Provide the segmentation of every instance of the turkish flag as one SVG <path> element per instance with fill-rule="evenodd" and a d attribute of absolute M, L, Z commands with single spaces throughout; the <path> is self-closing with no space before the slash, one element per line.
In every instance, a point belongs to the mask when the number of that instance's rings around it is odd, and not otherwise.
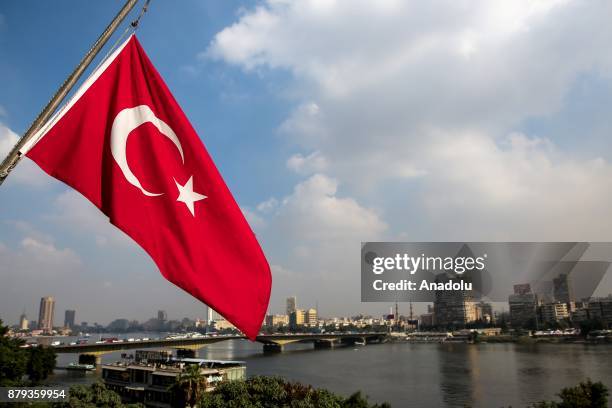
<path fill-rule="evenodd" d="M 109 217 L 110 222 L 126 233 L 150 255 L 165 278 L 213 308 L 252 339 L 256 338 L 267 309 L 271 287 L 271 275 L 268 263 L 252 231 L 200 139 L 135 37 L 131 36 L 84 83 L 67 105 L 56 114 L 22 150 L 46 172 L 77 190 Z M 146 288 L 142 288 L 142 296 L 147 297 Z"/>

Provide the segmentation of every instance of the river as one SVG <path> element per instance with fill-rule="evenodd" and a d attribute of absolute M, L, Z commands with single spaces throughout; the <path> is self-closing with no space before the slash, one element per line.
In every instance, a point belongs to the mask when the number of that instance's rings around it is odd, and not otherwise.
<path fill-rule="evenodd" d="M 509 343 L 473 344 L 449 343 L 390 343 L 332 349 L 315 350 L 308 344 L 288 346 L 283 353 L 263 355 L 261 345 L 243 340 L 232 340 L 206 346 L 200 350 L 200 357 L 211 359 L 237 359 L 246 361 L 248 375 L 276 375 L 346 395 L 358 390 L 367 394 L 372 402 L 389 402 L 394 407 L 500 407 L 504 406 L 523 407 L 543 399 L 554 399 L 556 394 L 562 387 L 574 385 L 588 377 L 603 382 L 612 390 L 612 345 L 562 344 L 542 344 L 522 345 Z M 56 383 L 90 382 L 96 380 L 96 373 L 78 374 L 57 370 L 52 379 Z M 76 355 L 58 355 L 58 367 L 76 360 Z M 119 360 L 120 352 L 103 356 L 103 363 Z"/>

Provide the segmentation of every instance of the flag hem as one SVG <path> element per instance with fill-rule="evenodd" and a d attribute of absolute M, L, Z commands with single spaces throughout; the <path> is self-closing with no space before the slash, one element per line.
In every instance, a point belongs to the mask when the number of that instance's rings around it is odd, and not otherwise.
<path fill-rule="evenodd" d="M 71 99 L 58 110 L 21 148 L 19 151 L 21 155 L 24 155 L 35 146 L 37 142 L 43 138 L 47 133 L 79 100 L 84 94 L 93 84 L 106 70 L 135 35 L 132 33 L 107 59 L 103 61 L 99 67 L 94 70 L 78 89 Z"/>

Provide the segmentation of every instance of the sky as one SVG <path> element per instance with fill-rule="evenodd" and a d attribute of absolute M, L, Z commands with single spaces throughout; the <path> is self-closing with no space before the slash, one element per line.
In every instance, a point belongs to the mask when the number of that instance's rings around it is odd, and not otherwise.
<path fill-rule="evenodd" d="M 296 295 L 299 307 L 318 306 L 322 316 L 384 313 L 390 304 L 360 303 L 360 242 L 372 241 L 612 241 L 612 114 L 612 54 L 610 50 L 612 3 L 606 1 L 544 0 L 487 0 L 437 1 L 365 0 L 153 1 L 137 32 L 139 40 L 199 134 L 260 241 L 274 273 L 270 313 L 281 313 L 287 296 Z M 0 189 L 0 318 L 14 324 L 24 308 L 30 319 L 36 319 L 40 296 L 56 296 L 56 321 L 61 322 L 64 309 L 76 309 L 76 321 L 107 323 L 116 318 L 146 320 L 163 308 L 170 318 L 205 317 L 205 306 L 164 280 L 142 249 L 114 227 L 86 199 L 45 174 L 25 158 Z M 53 3 L 9 0 L 0 3 L 0 154 L 4 155 L 21 135 L 121 6 L 123 1 L 85 2 L 62 0 Z M 595 293 L 603 296 L 612 291 L 612 279 L 609 273 Z"/>

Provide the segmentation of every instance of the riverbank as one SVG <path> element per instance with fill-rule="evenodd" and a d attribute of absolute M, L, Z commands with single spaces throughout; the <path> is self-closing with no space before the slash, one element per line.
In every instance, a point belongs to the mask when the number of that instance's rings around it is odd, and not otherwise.
<path fill-rule="evenodd" d="M 457 408 L 467 406 L 477 407 L 505 406 L 524 407 L 541 400 L 552 400 L 561 388 L 571 386 L 588 378 L 601 381 L 612 389 L 611 347 L 605 345 L 544 343 L 538 342 L 523 344 L 516 342 L 466 344 L 462 343 L 422 343 L 396 342 L 330 349 L 314 349 L 311 344 L 288 345 L 282 353 L 262 354 L 261 345 L 244 340 L 232 340 L 209 345 L 199 350 L 200 359 L 239 360 L 247 362 L 247 377 L 259 375 L 277 376 L 347 396 L 360 389 L 373 402 L 390 402 L 393 407 L 430 406 Z M 65 372 L 57 372 L 51 380 L 61 384 L 90 383 L 98 378 L 96 374 L 91 373 L 80 376 Z M 119 360 L 120 352 L 103 356 L 103 363 Z M 59 355 L 58 365 L 69 363 L 75 356 Z"/>

